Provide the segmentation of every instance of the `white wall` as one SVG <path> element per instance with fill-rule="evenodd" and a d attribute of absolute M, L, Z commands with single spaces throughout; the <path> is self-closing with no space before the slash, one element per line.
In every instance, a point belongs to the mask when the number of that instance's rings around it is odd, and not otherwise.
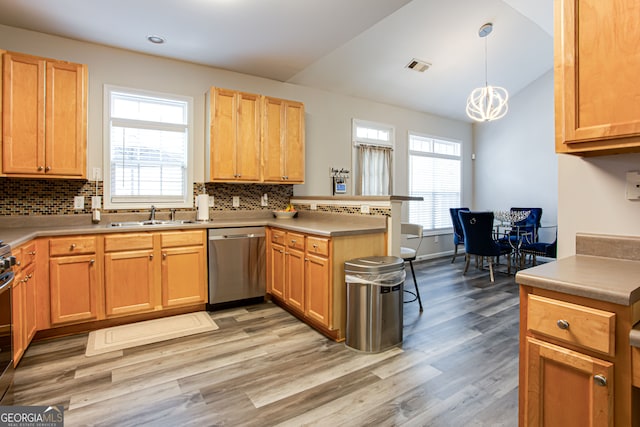
<path fill-rule="evenodd" d="M 507 210 L 511 207 L 542 207 L 543 211 L 542 220 L 543 224 L 557 224 L 558 206 L 558 157 L 555 153 L 554 136 L 553 71 L 550 70 L 509 100 L 509 111 L 505 117 L 494 122 L 474 124 L 474 145 L 476 156 L 474 163 L 474 193 L 473 208 L 479 210 Z"/>
<path fill-rule="evenodd" d="M 103 84 L 110 84 L 191 96 L 195 101 L 195 159 L 199 160 L 194 171 L 194 182 L 204 182 L 204 156 L 197 154 L 204 153 L 204 94 L 211 85 L 301 101 L 305 103 L 306 115 L 306 184 L 293 187 L 295 195 L 331 195 L 329 171 L 331 167 L 351 169 L 351 121 L 353 117 L 393 124 L 396 128 L 397 142 L 395 158 L 396 194 L 407 194 L 407 132 L 411 130 L 463 141 L 466 153 L 470 152 L 472 133 L 470 124 L 360 99 L 343 96 L 313 89 L 194 64 L 170 60 L 47 35 L 0 25 L 0 48 L 20 52 L 87 64 L 89 72 L 88 168 L 102 167 Z M 470 162 L 466 162 L 465 179 L 463 192 L 469 204 L 471 195 Z"/>
<path fill-rule="evenodd" d="M 640 201 L 628 201 L 625 196 L 626 178 L 626 171 L 640 171 L 640 154 L 624 154 L 590 158 L 585 158 L 569 155 L 559 155 L 559 229 L 558 256 L 563 257 L 575 254 L 575 235 L 579 232 L 631 236 L 640 236 Z"/>

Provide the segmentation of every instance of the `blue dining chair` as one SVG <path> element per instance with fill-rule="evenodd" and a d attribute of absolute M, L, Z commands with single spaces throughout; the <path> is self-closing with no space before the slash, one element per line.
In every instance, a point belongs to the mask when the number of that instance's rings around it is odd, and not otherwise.
<path fill-rule="evenodd" d="M 526 239 L 523 239 L 523 243 L 533 243 L 538 241 L 538 232 L 541 225 L 542 208 L 532 208 L 512 207 L 510 212 L 523 211 L 530 211 L 529 215 L 521 221 L 518 221 L 513 224 L 514 228 L 510 231 L 510 238 L 512 241 L 520 239 L 522 235 L 531 236 Z"/>
<path fill-rule="evenodd" d="M 458 208 L 449 208 L 453 227 L 453 232 L 454 254 L 451 263 L 454 263 L 458 252 L 458 245 L 464 245 L 464 235 L 463 231 L 458 214 L 459 211 L 469 211 L 469 207 L 462 207 Z"/>
<path fill-rule="evenodd" d="M 555 228 L 555 236 L 552 242 L 537 241 L 532 243 L 523 243 L 520 249 L 520 266 L 523 267 L 526 254 L 532 256 L 532 265 L 536 266 L 538 256 L 549 258 L 556 258 L 557 254 L 557 229 L 556 225 L 551 227 L 539 227 L 545 229 Z"/>
<path fill-rule="evenodd" d="M 510 255 L 512 251 L 512 247 L 507 243 L 502 244 L 494 240 L 493 228 L 494 224 L 494 216 L 493 212 L 460 211 L 458 214 L 464 234 L 465 258 L 465 267 L 463 273 L 465 275 L 468 269 L 471 255 L 479 256 L 482 260 L 486 257 L 488 257 L 491 282 L 494 282 L 493 260 L 494 256 L 498 263 L 500 255 Z M 507 256 L 508 273 L 511 273 L 511 257 Z"/>

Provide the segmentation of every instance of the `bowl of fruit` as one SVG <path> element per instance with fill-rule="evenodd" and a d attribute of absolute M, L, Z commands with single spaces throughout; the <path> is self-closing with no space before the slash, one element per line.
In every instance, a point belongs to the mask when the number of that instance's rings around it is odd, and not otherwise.
<path fill-rule="evenodd" d="M 284 210 L 274 210 L 273 213 L 276 218 L 283 219 L 289 219 L 295 217 L 298 213 L 290 202 Z"/>

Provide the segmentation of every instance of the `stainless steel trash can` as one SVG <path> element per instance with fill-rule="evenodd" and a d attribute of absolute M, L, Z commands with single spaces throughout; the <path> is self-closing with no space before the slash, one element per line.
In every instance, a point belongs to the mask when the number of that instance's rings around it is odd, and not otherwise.
<path fill-rule="evenodd" d="M 390 256 L 380 256 L 355 259 L 345 262 L 345 277 L 347 297 L 346 347 L 365 352 L 379 352 L 401 343 L 403 338 L 402 332 L 403 326 L 403 288 L 405 276 L 404 260 L 398 257 Z"/>

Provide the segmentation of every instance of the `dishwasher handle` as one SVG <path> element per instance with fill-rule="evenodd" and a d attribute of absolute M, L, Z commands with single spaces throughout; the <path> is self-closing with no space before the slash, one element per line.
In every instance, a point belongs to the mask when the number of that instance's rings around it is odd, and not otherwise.
<path fill-rule="evenodd" d="M 235 239 L 253 238 L 260 237 L 264 237 L 264 235 L 258 234 L 231 234 L 229 235 L 221 235 L 209 236 L 209 240 L 216 240 Z"/>

